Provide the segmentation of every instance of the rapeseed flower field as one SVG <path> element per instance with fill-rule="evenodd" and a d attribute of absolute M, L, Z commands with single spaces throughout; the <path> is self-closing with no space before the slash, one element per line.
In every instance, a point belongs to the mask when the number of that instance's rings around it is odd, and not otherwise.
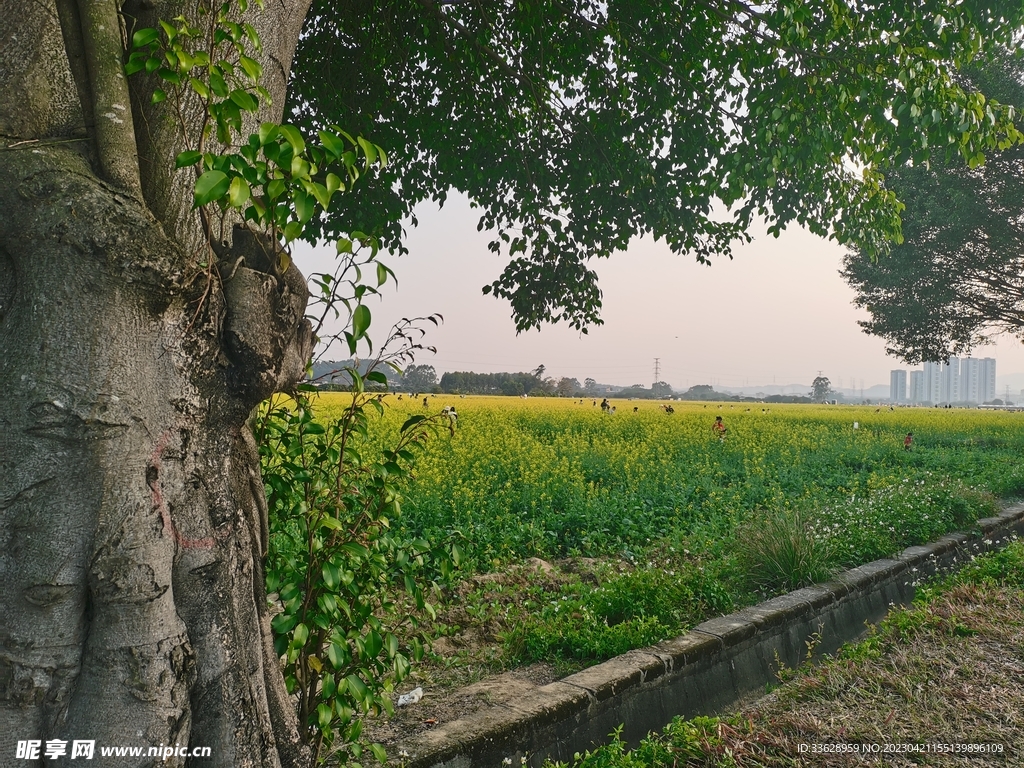
<path fill-rule="evenodd" d="M 410 415 L 434 415 L 453 405 L 459 413 L 454 429 L 437 429 L 416 461 L 415 479 L 403 488 L 402 515 L 391 524 L 404 535 L 435 541 L 456 538 L 462 553 L 463 577 L 472 582 L 473 573 L 504 572 L 529 558 L 579 564 L 566 567 L 585 576 L 518 584 L 518 595 L 496 594 L 491 587 L 461 591 L 472 617 L 460 615 L 459 626 L 476 620 L 504 645 L 508 660 L 597 660 L 667 637 L 708 617 L 812 581 L 841 568 L 866 562 L 971 525 L 998 510 L 998 499 L 1024 495 L 1024 414 L 978 410 L 726 403 L 674 403 L 670 414 L 658 402 L 611 400 L 616 413 L 604 413 L 594 399 L 429 396 L 427 401 L 388 393 L 382 416 L 372 424 L 366 449 L 391 444 Z M 345 393 L 323 393 L 314 402 L 317 418 L 327 421 L 350 401 Z M 720 415 L 727 430 L 723 440 L 711 426 Z M 905 450 L 906 433 L 913 432 L 912 449 Z"/>
<path fill-rule="evenodd" d="M 873 514 L 874 505 L 887 503 L 894 509 L 922 504 L 920 526 L 934 503 L 964 494 L 969 505 L 979 503 L 977 491 L 1005 497 L 1024 492 L 1024 414 L 975 410 L 836 406 L 674 403 L 672 415 L 651 401 L 614 401 L 616 414 L 605 414 L 588 399 L 431 396 L 425 409 L 421 401 L 389 395 L 374 437 L 385 444 L 409 415 L 439 413 L 444 406 L 456 406 L 459 418 L 454 434 L 438 433 L 418 462 L 415 482 L 407 489 L 402 525 L 428 537 L 455 529 L 462 533 L 475 566 L 485 569 L 516 559 L 640 553 L 652 543 L 691 534 L 722 535 L 756 513 L 800 507 L 834 528 L 849 514 Z M 348 397 L 342 393 L 321 395 L 316 413 L 326 420 Z M 721 414 L 728 430 L 722 443 L 713 433 L 712 423 Z M 914 432 L 913 449 L 904 451 L 904 436 Z"/>

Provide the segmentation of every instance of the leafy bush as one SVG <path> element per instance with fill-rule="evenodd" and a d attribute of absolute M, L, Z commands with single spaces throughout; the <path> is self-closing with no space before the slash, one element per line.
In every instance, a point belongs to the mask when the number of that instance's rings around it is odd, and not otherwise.
<path fill-rule="evenodd" d="M 260 415 L 257 430 L 269 508 L 270 544 L 267 559 L 267 587 L 280 611 L 272 620 L 276 651 L 283 659 L 287 690 L 295 696 L 307 740 L 322 760 L 331 755 L 343 761 L 361 756 L 362 715 L 392 710 L 390 692 L 410 674 L 411 662 L 421 659 L 428 639 L 419 628 L 419 617 L 435 615 L 423 584 L 428 573 L 449 572 L 448 554 L 432 548 L 426 541 L 395 534 L 390 523 L 402 514 L 397 483 L 409 477 L 411 464 L 424 442 L 426 421 L 410 418 L 394 449 L 377 452 L 364 450 L 369 421 L 368 409 L 384 409 L 377 401 L 357 393 L 344 414 L 325 425 L 315 420 L 306 400 L 266 406 Z M 368 746 L 382 762 L 386 754 L 378 744 Z"/>

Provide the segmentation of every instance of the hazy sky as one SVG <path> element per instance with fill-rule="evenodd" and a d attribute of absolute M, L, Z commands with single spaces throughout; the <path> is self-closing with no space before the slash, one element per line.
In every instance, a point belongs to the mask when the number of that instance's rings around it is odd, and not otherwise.
<path fill-rule="evenodd" d="M 734 259 L 704 266 L 649 239 L 636 240 L 627 251 L 594 263 L 603 293 L 602 325 L 583 335 L 559 324 L 516 335 L 508 303 L 481 294 L 481 287 L 498 277 L 506 260 L 487 251 L 488 235 L 476 231 L 477 216 L 463 197 L 452 195 L 442 210 L 424 205 L 418 212 L 420 226 L 408 232 L 408 256 L 382 258 L 399 276 L 398 290 L 388 286 L 382 299 L 369 302 L 373 317 L 371 336 L 377 340 L 397 319 L 440 312 L 445 324 L 429 330 L 425 343 L 438 347 L 436 356 L 425 352 L 416 361 L 433 365 L 437 371 L 470 370 L 479 372 L 528 371 L 542 364 L 553 377 L 594 378 L 602 383 L 651 386 L 656 358 L 660 359 L 660 378 L 679 390 L 702 382 L 725 386 L 808 383 L 821 371 L 835 386 L 856 387 L 888 383 L 890 369 L 911 367 L 885 355 L 883 342 L 862 332 L 856 322 L 867 315 L 852 307 L 853 292 L 838 275 L 843 248 L 801 230 L 788 230 L 777 240 L 760 231 L 752 244 L 738 248 Z M 1010 338 L 977 350 L 974 355 L 996 357 L 1001 391 L 1007 374 L 1023 374 L 1009 381 L 1016 391 L 1024 384 L 1024 346 Z M 334 249 L 302 249 L 295 256 L 304 273 L 324 269 Z M 348 357 L 346 350 L 330 357 Z"/>

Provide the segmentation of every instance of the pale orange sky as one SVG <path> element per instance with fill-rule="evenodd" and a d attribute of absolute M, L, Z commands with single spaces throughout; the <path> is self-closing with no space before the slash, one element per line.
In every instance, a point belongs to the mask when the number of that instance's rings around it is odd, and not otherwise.
<path fill-rule="evenodd" d="M 437 355 L 423 354 L 416 362 L 434 365 L 437 371 L 470 370 L 479 372 L 528 371 L 544 363 L 548 375 L 624 385 L 653 382 L 654 358 L 660 358 L 660 378 L 679 390 L 702 382 L 724 386 L 810 383 L 820 370 L 835 386 L 854 387 L 888 384 L 890 369 L 911 367 L 885 355 L 883 341 L 863 333 L 855 322 L 865 316 L 852 306 L 853 292 L 838 275 L 843 248 L 800 230 L 788 230 L 778 240 L 759 232 L 752 244 L 737 248 L 735 258 L 704 267 L 648 239 L 635 241 L 626 252 L 595 263 L 603 293 L 603 326 L 594 327 L 586 337 L 563 326 L 549 326 L 517 336 L 507 303 L 481 294 L 481 287 L 498 277 L 506 260 L 487 252 L 488 235 L 476 231 L 477 215 L 462 196 L 452 195 L 442 211 L 424 205 L 417 213 L 421 226 L 408 232 L 408 256 L 383 258 L 399 277 L 399 290 L 388 287 L 382 300 L 369 302 L 373 317 L 371 336 L 378 339 L 398 318 L 440 312 L 446 320 L 439 329 L 432 326 L 424 342 L 437 347 Z M 1005 375 L 1024 372 L 1024 346 L 1010 338 L 975 351 L 975 356 L 996 358 L 1001 392 Z M 334 248 L 303 249 L 295 255 L 303 272 L 323 269 Z M 1024 385 L 1012 381 L 1014 395 Z M 341 350 L 334 358 L 349 356 Z"/>

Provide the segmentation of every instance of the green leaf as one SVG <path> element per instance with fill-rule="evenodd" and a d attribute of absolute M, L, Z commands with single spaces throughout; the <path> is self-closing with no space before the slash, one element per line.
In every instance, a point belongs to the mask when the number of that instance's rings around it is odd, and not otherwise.
<path fill-rule="evenodd" d="M 323 697 L 328 700 L 333 700 L 336 689 L 336 684 L 333 675 L 327 674 L 322 679 L 321 688 Z"/>
<path fill-rule="evenodd" d="M 309 631 L 307 626 L 303 623 L 299 623 L 295 627 L 292 634 L 292 647 L 299 648 L 305 645 L 309 636 Z"/>
<path fill-rule="evenodd" d="M 329 731 L 333 718 L 333 713 L 332 706 L 325 703 L 320 703 L 317 708 L 317 719 L 320 730 L 325 732 Z"/>
<path fill-rule="evenodd" d="M 210 87 L 215 95 L 219 98 L 226 99 L 229 95 L 229 90 L 226 82 L 219 68 L 215 66 L 210 69 L 209 81 L 210 79 Z"/>
<path fill-rule="evenodd" d="M 263 122 L 260 126 L 258 134 L 260 146 L 265 146 L 272 141 L 279 135 L 280 129 L 277 124 L 269 122 Z"/>
<path fill-rule="evenodd" d="M 352 316 L 352 335 L 357 339 L 363 338 L 371 322 L 371 314 L 369 308 L 360 303 L 355 309 Z"/>
<path fill-rule="evenodd" d="M 324 148 L 332 155 L 334 159 L 340 158 L 347 148 L 343 140 L 335 134 L 325 131 L 320 131 L 318 134 Z"/>
<path fill-rule="evenodd" d="M 300 179 L 308 179 L 311 172 L 311 166 L 304 158 L 296 154 L 292 159 L 289 170 L 293 178 Z"/>
<path fill-rule="evenodd" d="M 341 549 L 351 556 L 360 559 L 366 558 L 369 552 L 365 546 L 357 542 L 347 542 L 341 545 Z"/>
<path fill-rule="evenodd" d="M 143 28 L 135 32 L 132 38 L 132 44 L 133 48 L 141 48 L 150 44 L 158 40 L 160 36 L 159 30 L 153 28 Z"/>
<path fill-rule="evenodd" d="M 198 207 L 224 197 L 230 187 L 230 181 L 223 171 L 211 170 L 202 174 L 197 181 L 195 186 L 194 205 Z"/>
<path fill-rule="evenodd" d="M 322 208 L 326 210 L 329 206 L 330 202 L 330 193 L 324 185 L 314 182 L 310 186 L 310 190 Z"/>
<path fill-rule="evenodd" d="M 301 235 L 304 228 L 303 224 L 298 221 L 289 221 L 284 228 L 284 235 L 286 242 L 290 242 L 296 239 Z"/>
<path fill-rule="evenodd" d="M 157 104 L 163 102 L 166 98 L 166 93 L 163 89 L 155 88 L 151 97 L 151 104 Z"/>
<path fill-rule="evenodd" d="M 256 50 L 262 52 L 262 43 L 260 39 L 259 34 L 255 28 L 250 24 L 243 24 L 243 29 L 247 38 Z M 261 10 L 263 9 L 263 0 L 258 0 L 258 5 Z"/>
<path fill-rule="evenodd" d="M 187 52 L 183 50 L 177 50 L 178 62 L 178 67 L 183 73 L 187 73 L 195 64 L 195 59 Z"/>
<path fill-rule="evenodd" d="M 282 613 L 274 617 L 272 621 L 272 627 L 275 633 L 279 635 L 283 635 L 289 632 L 295 625 L 298 621 L 298 615 L 294 614 Z"/>
<path fill-rule="evenodd" d="M 280 125 L 279 130 L 291 146 L 295 155 L 301 155 L 305 149 L 305 144 L 300 132 L 295 126 L 289 125 Z"/>
<path fill-rule="evenodd" d="M 425 416 L 417 414 L 411 416 L 406 420 L 402 426 L 400 431 L 404 433 L 405 432 L 419 423 L 425 420 Z"/>
<path fill-rule="evenodd" d="M 381 371 L 371 371 L 367 373 L 365 378 L 375 382 L 383 384 L 387 384 L 388 382 L 387 376 Z"/>
<path fill-rule="evenodd" d="M 125 71 L 126 75 L 130 76 L 144 69 L 146 58 L 143 54 L 142 56 L 136 53 L 131 56 L 128 62 L 125 66 Z"/>
<path fill-rule="evenodd" d="M 249 112 L 255 112 L 258 108 L 258 101 L 249 93 L 240 89 L 235 89 L 230 94 L 230 100 L 240 108 Z"/>
<path fill-rule="evenodd" d="M 189 82 L 191 87 L 202 99 L 210 99 L 210 91 L 206 84 L 194 77 L 190 77 Z"/>
<path fill-rule="evenodd" d="M 176 38 L 178 34 L 177 30 L 170 24 L 163 20 L 159 20 L 159 24 L 166 35 L 169 42 L 173 42 Z"/>
<path fill-rule="evenodd" d="M 251 195 L 251 191 L 248 185 L 243 178 L 239 176 L 235 176 L 231 181 L 229 191 L 229 205 L 234 208 L 238 209 L 243 207 L 248 201 Z"/>
<path fill-rule="evenodd" d="M 362 680 L 356 674 L 351 674 L 346 677 L 349 688 L 352 692 L 353 696 L 359 701 L 365 700 L 370 691 Z"/>
<path fill-rule="evenodd" d="M 329 196 L 333 196 L 334 193 L 345 188 L 339 176 L 333 173 L 328 173 L 325 180 L 326 186 Z"/>
<path fill-rule="evenodd" d="M 304 224 L 310 220 L 315 211 L 314 198 L 304 192 L 296 190 L 293 195 L 296 214 L 299 221 Z"/>
<path fill-rule="evenodd" d="M 344 667 L 347 662 L 345 649 L 340 644 L 332 642 L 328 649 L 328 658 L 335 669 L 340 669 Z M 339 692 L 341 689 L 339 685 Z"/>
<path fill-rule="evenodd" d="M 370 751 L 380 764 L 384 765 L 387 761 L 387 753 L 384 747 L 377 743 L 371 743 L 369 746 Z"/>
<path fill-rule="evenodd" d="M 256 60 L 244 55 L 240 55 L 239 62 L 242 68 L 252 81 L 256 82 L 260 80 L 262 76 L 262 66 Z"/>
<path fill-rule="evenodd" d="M 362 137 L 358 137 L 357 141 L 365 156 L 366 160 L 366 168 L 376 162 L 377 158 L 376 146 Z"/>
<path fill-rule="evenodd" d="M 341 531 L 345 530 L 344 526 L 337 518 L 330 516 L 324 516 L 320 522 L 320 527 L 332 530 Z"/>
<path fill-rule="evenodd" d="M 202 153 L 194 150 L 189 150 L 178 154 L 175 160 L 175 168 L 180 168 L 193 165 L 202 159 Z"/>
<path fill-rule="evenodd" d="M 329 589 L 334 590 L 341 584 L 341 571 L 339 567 L 331 563 L 325 563 L 322 569 L 322 573 L 325 583 Z"/>
<path fill-rule="evenodd" d="M 280 179 L 274 179 L 267 186 L 267 195 L 272 200 L 277 200 L 285 192 L 286 186 L 285 182 Z"/>
<path fill-rule="evenodd" d="M 374 658 L 379 654 L 383 647 L 383 639 L 379 633 L 372 629 L 364 638 L 364 648 L 366 655 L 370 658 Z"/>

